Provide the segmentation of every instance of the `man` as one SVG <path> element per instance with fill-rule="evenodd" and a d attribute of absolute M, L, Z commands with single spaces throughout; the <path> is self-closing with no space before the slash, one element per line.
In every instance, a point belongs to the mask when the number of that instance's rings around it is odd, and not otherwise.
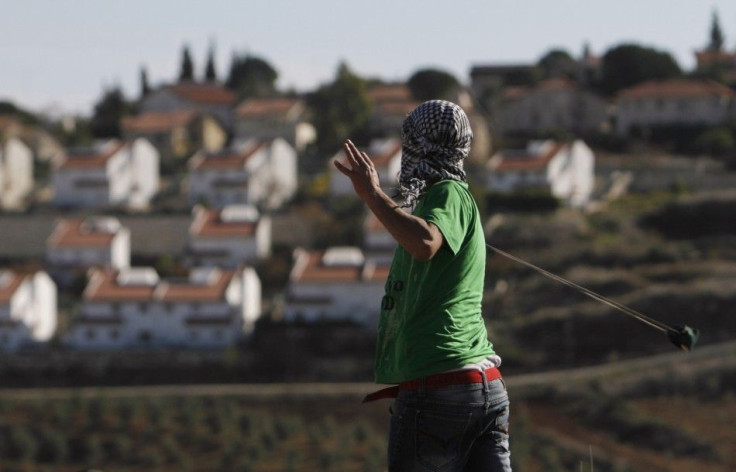
<path fill-rule="evenodd" d="M 485 270 L 485 241 L 477 207 L 467 185 L 463 162 L 468 155 L 473 135 L 466 115 L 460 107 L 450 102 L 434 100 L 422 104 L 406 117 L 402 127 L 402 158 L 398 188 L 404 204 L 398 205 L 380 188 L 378 175 L 370 158 L 350 141 L 345 142 L 346 163 L 335 161 L 336 168 L 350 179 L 357 194 L 398 242 L 381 306 L 375 368 L 375 382 L 397 386 L 368 395 L 366 401 L 393 396 L 388 455 L 390 472 L 427 471 L 511 471 L 508 443 L 508 396 L 498 368 L 500 361 L 488 339 L 481 312 Z M 413 208 L 410 214 L 404 207 Z"/>

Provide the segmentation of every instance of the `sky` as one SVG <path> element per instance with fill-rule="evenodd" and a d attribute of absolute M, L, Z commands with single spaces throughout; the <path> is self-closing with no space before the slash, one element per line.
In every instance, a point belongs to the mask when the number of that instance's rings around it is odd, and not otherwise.
<path fill-rule="evenodd" d="M 266 59 L 279 72 L 278 88 L 305 91 L 332 80 L 339 63 L 344 60 L 360 76 L 404 81 L 416 70 L 427 67 L 445 69 L 467 84 L 472 66 L 496 63 L 534 63 L 551 48 L 561 48 L 578 57 L 586 41 L 597 55 L 618 44 L 632 42 L 671 53 L 685 71 L 694 67 L 693 51 L 707 45 L 713 12 L 717 10 L 727 49 L 736 51 L 736 0 L 516 0 L 373 0 L 369 1 L 339 0 L 194 1 L 184 0 L 0 0 L 0 98 L 36 112 L 88 115 L 105 88 L 120 85 L 128 98 L 136 98 L 140 90 L 139 73 L 144 66 L 153 87 L 177 79 L 183 46 L 188 43 L 195 63 L 195 74 L 203 75 L 209 45 L 214 44 L 218 78 L 225 78 L 233 53 L 248 53 Z"/>

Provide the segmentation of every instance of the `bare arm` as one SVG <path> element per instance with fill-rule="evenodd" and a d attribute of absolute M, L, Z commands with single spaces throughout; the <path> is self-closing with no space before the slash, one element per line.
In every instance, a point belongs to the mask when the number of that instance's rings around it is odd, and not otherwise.
<path fill-rule="evenodd" d="M 405 249 L 416 259 L 422 261 L 430 260 L 441 247 L 444 241 L 443 235 L 437 227 L 421 218 L 411 215 L 404 211 L 389 197 L 380 188 L 378 175 L 372 162 L 366 153 L 360 152 L 350 140 L 343 144 L 349 167 L 335 161 L 336 168 L 350 179 L 358 196 L 362 199 L 400 245 Z"/>

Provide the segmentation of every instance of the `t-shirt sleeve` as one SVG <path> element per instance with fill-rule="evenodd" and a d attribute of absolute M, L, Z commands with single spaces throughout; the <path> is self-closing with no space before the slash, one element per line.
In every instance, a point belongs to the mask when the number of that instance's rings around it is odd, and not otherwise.
<path fill-rule="evenodd" d="M 468 218 L 465 213 L 463 199 L 457 186 L 447 181 L 433 185 L 427 193 L 421 209 L 415 215 L 437 226 L 441 232 L 449 248 L 453 254 L 457 254 L 461 247 L 468 230 Z"/>

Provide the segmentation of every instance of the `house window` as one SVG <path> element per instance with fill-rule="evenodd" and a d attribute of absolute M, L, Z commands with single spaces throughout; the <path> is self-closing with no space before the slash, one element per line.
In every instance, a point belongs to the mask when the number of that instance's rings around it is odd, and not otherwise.
<path fill-rule="evenodd" d="M 86 330 L 86 335 L 87 339 L 92 340 L 95 338 L 95 330 L 90 328 Z"/>
<path fill-rule="evenodd" d="M 116 329 L 114 328 L 109 331 L 109 335 L 110 339 L 117 340 L 119 337 L 119 331 Z"/>
<path fill-rule="evenodd" d="M 152 335 L 149 330 L 144 330 L 140 332 L 138 337 L 140 341 L 146 343 L 151 341 L 152 339 Z"/>

